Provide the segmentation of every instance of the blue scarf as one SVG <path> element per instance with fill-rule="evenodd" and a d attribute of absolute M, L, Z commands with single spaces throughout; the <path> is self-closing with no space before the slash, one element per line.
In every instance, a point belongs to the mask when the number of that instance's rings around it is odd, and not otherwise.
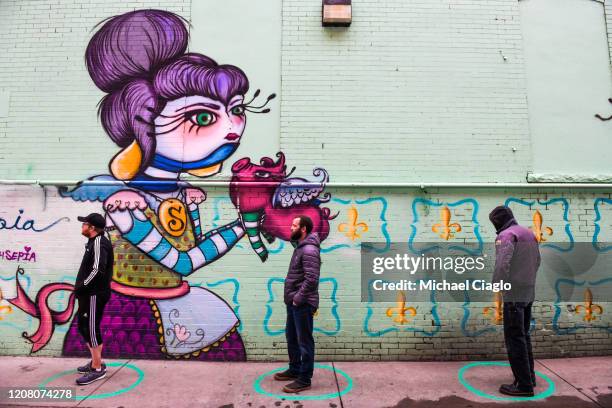
<path fill-rule="evenodd" d="M 184 181 L 177 180 L 165 179 L 154 177 L 144 174 L 140 174 L 133 179 L 127 182 L 127 185 L 144 191 L 159 192 L 170 192 L 175 191 L 186 184 Z"/>
<path fill-rule="evenodd" d="M 179 173 L 184 171 L 204 168 L 212 166 L 222 162 L 232 155 L 238 147 L 239 143 L 230 143 L 222 145 L 205 158 L 197 161 L 185 162 L 174 160 L 157 153 L 154 156 L 150 166 L 163 170 L 175 173 Z M 175 191 L 186 183 L 182 181 L 154 177 L 146 174 L 140 174 L 126 184 L 144 191 L 163 192 L 168 192 Z"/>
<path fill-rule="evenodd" d="M 186 170 L 191 170 L 204 168 L 212 166 L 224 161 L 235 152 L 239 144 L 236 143 L 222 145 L 205 158 L 197 161 L 185 162 L 174 160 L 157 153 L 155 155 L 152 162 L 152 166 L 159 169 L 176 173 L 179 173 Z"/>

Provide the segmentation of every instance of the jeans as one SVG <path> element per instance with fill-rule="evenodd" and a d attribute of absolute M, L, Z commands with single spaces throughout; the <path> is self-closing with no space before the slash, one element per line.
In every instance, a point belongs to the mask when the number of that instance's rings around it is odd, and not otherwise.
<path fill-rule="evenodd" d="M 533 380 L 535 380 L 534 363 L 531 341 L 529 332 L 532 314 L 531 310 L 532 306 L 532 302 L 504 302 L 503 312 L 504 330 L 504 336 L 510 365 L 519 389 L 529 391 L 533 390 Z"/>
<path fill-rule="evenodd" d="M 310 385 L 313 374 L 314 367 L 315 345 L 313 335 L 313 315 L 315 311 L 314 307 L 308 304 L 304 304 L 299 306 L 287 305 L 286 335 L 289 358 L 289 371 L 298 376 L 298 381 L 302 383 Z"/>

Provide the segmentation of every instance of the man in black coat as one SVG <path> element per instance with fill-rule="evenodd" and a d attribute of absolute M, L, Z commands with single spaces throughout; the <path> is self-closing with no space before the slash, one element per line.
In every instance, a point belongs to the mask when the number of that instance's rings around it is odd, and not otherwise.
<path fill-rule="evenodd" d="M 110 285 L 113 267 L 113 248 L 109 240 L 104 236 L 105 220 L 103 216 L 95 212 L 85 217 L 77 217 L 83 223 L 81 234 L 88 238 L 85 251 L 75 284 L 75 293 L 79 306 L 77 314 L 79 331 L 85 340 L 91 354 L 91 361 L 84 366 L 78 367 L 77 371 L 83 375 L 76 380 L 77 385 L 86 385 L 106 377 L 106 366 L 102 362 L 102 350 L 103 346 L 100 328 L 105 306 L 111 296 Z"/>

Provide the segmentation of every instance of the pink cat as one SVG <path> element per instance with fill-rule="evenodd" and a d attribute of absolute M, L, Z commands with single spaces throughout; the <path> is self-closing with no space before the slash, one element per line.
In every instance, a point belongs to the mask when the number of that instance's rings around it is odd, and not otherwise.
<path fill-rule="evenodd" d="M 260 233 L 271 243 L 277 237 L 285 241 L 290 241 L 290 226 L 293 219 L 301 215 L 309 216 L 313 222 L 313 232 L 318 234 L 321 242 L 329 235 L 329 220 L 336 218 L 330 216 L 330 210 L 320 205 L 329 201 L 331 197 L 329 193 L 322 194 L 329 179 L 328 173 L 322 168 L 313 169 L 313 176 L 322 177 L 320 181 L 310 182 L 302 178 L 288 178 L 295 168 L 288 174 L 286 172 L 285 157 L 283 153 L 279 151 L 277 162 L 268 157 L 261 158 L 260 165 L 252 163 L 249 158 L 243 158 L 234 163 L 232 170 L 233 174 L 230 185 L 230 197 L 233 203 L 239 211 L 247 234 L 253 248 L 263 261 L 267 260 L 268 252 L 260 237 Z"/>

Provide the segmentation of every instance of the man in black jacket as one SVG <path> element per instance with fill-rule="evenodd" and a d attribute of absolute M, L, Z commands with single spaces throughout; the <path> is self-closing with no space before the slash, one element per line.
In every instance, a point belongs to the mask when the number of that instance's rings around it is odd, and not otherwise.
<path fill-rule="evenodd" d="M 103 316 L 104 308 L 110 297 L 110 284 L 113 266 L 113 253 L 112 244 L 104 235 L 105 220 L 103 216 L 94 212 L 85 217 L 78 217 L 79 221 L 83 222 L 81 234 L 89 239 L 85 247 L 85 253 L 77 277 L 74 291 L 79 304 L 79 308 L 77 314 L 79 331 L 85 340 L 91 353 L 91 361 L 76 370 L 83 375 L 75 381 L 79 385 L 85 385 L 106 377 L 106 366 L 102 362 L 102 350 L 103 346 L 100 328 L 100 323 Z"/>

